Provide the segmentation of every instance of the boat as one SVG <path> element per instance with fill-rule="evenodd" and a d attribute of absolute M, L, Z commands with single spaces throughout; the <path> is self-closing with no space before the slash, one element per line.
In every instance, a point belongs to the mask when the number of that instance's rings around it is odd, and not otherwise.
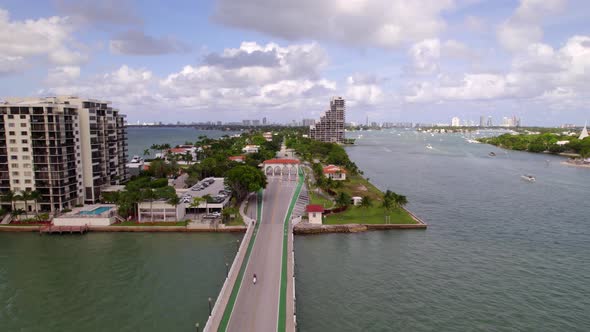
<path fill-rule="evenodd" d="M 433 149 L 433 147 L 429 144 L 427 144 L 426 147 L 428 149 Z"/>
<path fill-rule="evenodd" d="M 536 182 L 536 180 L 534 176 L 530 175 L 522 175 L 521 178 L 526 181 L 531 182 Z"/>
<path fill-rule="evenodd" d="M 497 155 L 493 152 L 491 152 L 490 151 L 489 156 L 493 157 Z"/>
<path fill-rule="evenodd" d="M 476 144 L 480 144 L 480 142 L 476 140 L 472 139 L 467 139 L 468 144 L 469 143 Z"/>

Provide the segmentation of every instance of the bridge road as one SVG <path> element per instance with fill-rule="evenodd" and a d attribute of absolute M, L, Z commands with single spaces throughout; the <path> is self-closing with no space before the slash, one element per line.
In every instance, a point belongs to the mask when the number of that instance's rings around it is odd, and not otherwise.
<path fill-rule="evenodd" d="M 277 331 L 279 307 L 279 291 L 281 279 L 282 250 L 284 234 L 284 221 L 293 195 L 296 187 L 296 181 L 282 181 L 278 179 L 270 179 L 263 195 L 263 201 L 262 216 L 255 242 L 253 247 L 228 325 L 228 331 L 238 331 L 243 332 L 254 331 L 258 332 Z M 254 272 L 258 279 L 257 284 L 253 285 L 252 279 Z"/>

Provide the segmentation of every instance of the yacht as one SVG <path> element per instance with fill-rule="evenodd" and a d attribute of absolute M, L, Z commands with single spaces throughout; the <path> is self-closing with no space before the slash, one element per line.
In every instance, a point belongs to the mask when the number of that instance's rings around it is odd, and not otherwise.
<path fill-rule="evenodd" d="M 427 144 L 426 147 L 428 149 L 433 149 L 433 147 L 429 144 Z"/>
<path fill-rule="evenodd" d="M 534 176 L 530 175 L 522 175 L 521 178 L 526 181 L 531 182 L 536 182 L 536 180 Z"/>

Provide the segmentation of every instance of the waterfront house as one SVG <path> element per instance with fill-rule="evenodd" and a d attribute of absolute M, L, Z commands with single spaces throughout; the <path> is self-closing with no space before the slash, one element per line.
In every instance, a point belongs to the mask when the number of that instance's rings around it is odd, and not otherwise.
<path fill-rule="evenodd" d="M 351 199 L 353 205 L 356 206 L 360 206 L 362 201 L 362 197 L 358 196 L 353 196 Z"/>
<path fill-rule="evenodd" d="M 323 168 L 323 173 L 326 178 L 329 178 L 336 181 L 341 181 L 346 180 L 346 170 L 338 166 L 333 165 L 329 165 Z"/>
<path fill-rule="evenodd" d="M 322 224 L 322 217 L 324 210 L 323 206 L 321 205 L 308 205 L 306 211 L 307 209 L 309 223 L 314 224 Z"/>

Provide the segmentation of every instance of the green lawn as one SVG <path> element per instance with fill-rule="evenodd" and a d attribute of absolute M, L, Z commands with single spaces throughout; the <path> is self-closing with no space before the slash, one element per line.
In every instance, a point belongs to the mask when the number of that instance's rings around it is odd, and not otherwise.
<path fill-rule="evenodd" d="M 383 193 L 377 188 L 363 177 L 359 175 L 350 175 L 346 181 L 342 181 L 342 187 L 335 190 L 339 192 L 341 191 L 347 193 L 351 196 L 369 196 L 373 202 L 378 202 L 382 201 Z"/>
<path fill-rule="evenodd" d="M 311 191 L 309 191 L 310 204 L 314 204 L 321 205 L 325 208 L 331 208 L 334 204 L 332 201 L 326 198 Z"/>
<path fill-rule="evenodd" d="M 187 221 L 171 222 L 144 222 L 138 223 L 134 221 L 126 221 L 124 222 L 118 223 L 111 225 L 114 226 L 166 226 L 180 226 L 184 227 L 187 225 Z"/>
<path fill-rule="evenodd" d="M 385 224 L 385 215 L 389 215 L 390 219 L 389 223 L 394 224 L 416 224 L 416 221 L 404 210 L 392 210 L 388 212 L 383 208 L 379 206 L 375 206 L 367 208 L 351 206 L 345 212 L 329 215 L 324 220 L 324 224 L 351 224 L 355 223 L 362 224 Z"/>
<path fill-rule="evenodd" d="M 235 216 L 235 218 L 231 218 L 229 222 L 225 225 L 230 226 L 245 226 L 242 216 L 238 213 Z"/>

